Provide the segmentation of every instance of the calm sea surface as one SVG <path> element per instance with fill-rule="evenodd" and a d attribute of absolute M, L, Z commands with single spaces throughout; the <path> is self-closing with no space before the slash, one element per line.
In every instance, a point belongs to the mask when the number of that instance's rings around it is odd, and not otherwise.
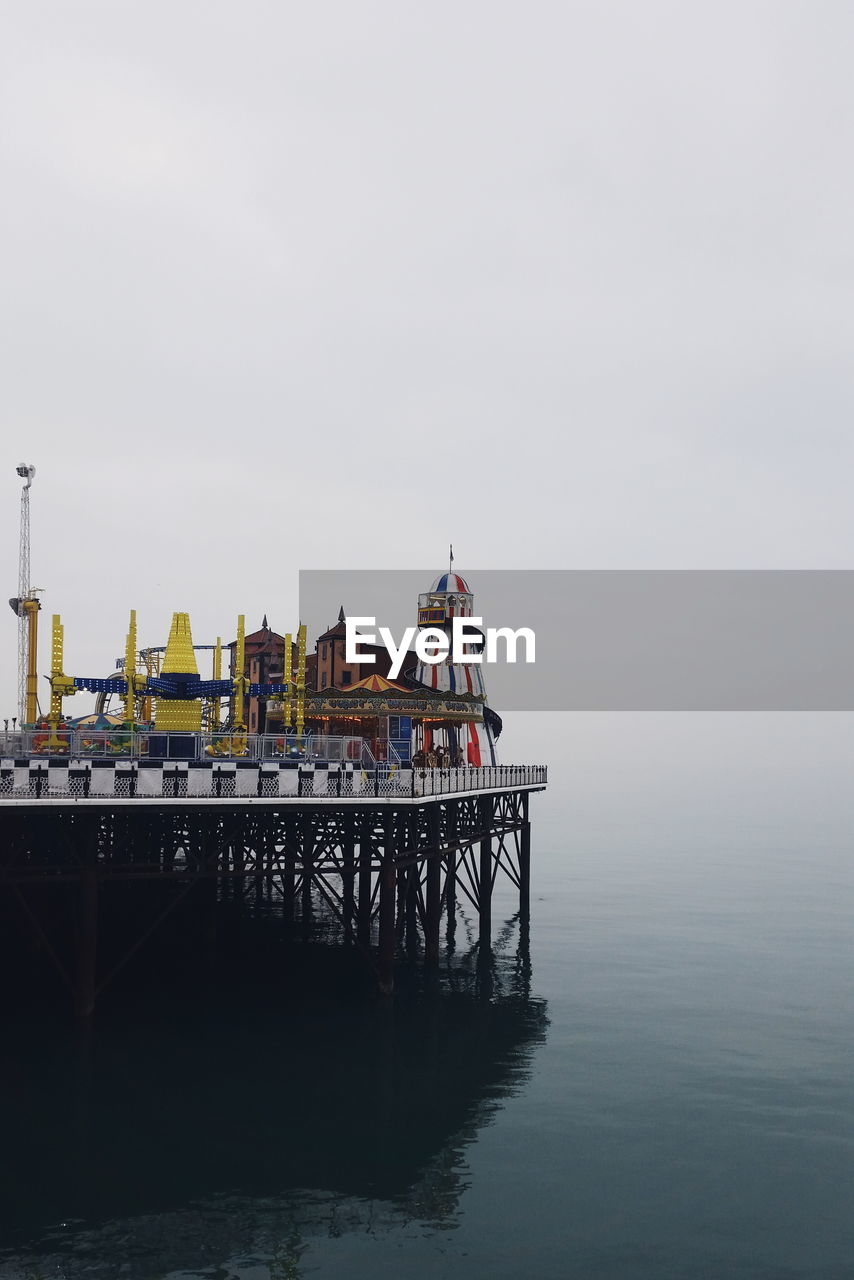
<path fill-rule="evenodd" d="M 620 716 L 515 717 L 506 727 L 504 758 L 550 763 L 550 793 L 533 799 L 533 898 L 529 948 L 504 888 L 495 906 L 496 959 L 488 981 L 477 973 L 474 923 L 461 915 L 438 991 L 404 969 L 395 1010 L 379 1007 L 335 960 L 304 997 L 293 979 L 247 978 L 220 990 L 129 991 L 119 1006 L 105 1007 L 92 1040 L 79 1039 L 56 1018 L 17 1015 L 4 1029 L 0 1103 L 0 1277 L 332 1278 L 373 1276 L 496 1278 L 848 1280 L 854 1275 L 854 862 L 854 732 L 847 716 Z"/>

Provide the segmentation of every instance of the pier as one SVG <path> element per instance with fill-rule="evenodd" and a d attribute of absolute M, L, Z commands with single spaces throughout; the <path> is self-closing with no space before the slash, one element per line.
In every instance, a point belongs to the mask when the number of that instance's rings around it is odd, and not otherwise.
<path fill-rule="evenodd" d="M 393 993 L 397 949 L 416 950 L 426 969 L 438 967 L 442 924 L 453 934 L 458 901 L 476 914 L 480 951 L 487 956 L 492 942 L 492 892 L 498 875 L 507 877 L 518 894 L 520 918 L 529 913 L 531 862 L 529 796 L 547 785 L 545 767 L 500 765 L 477 768 L 362 768 L 342 762 L 297 763 L 271 759 L 227 760 L 24 758 L 6 755 L 0 762 L 0 805 L 5 837 L 0 855 L 0 904 L 7 944 L 43 953 L 66 989 L 78 1019 L 91 1019 L 99 997 L 142 947 L 151 947 L 168 918 L 180 908 L 209 948 L 215 948 L 220 908 L 264 894 L 277 898 L 284 920 L 297 933 L 320 910 L 335 923 L 341 943 L 359 949 L 371 963 L 380 994 Z"/>
<path fill-rule="evenodd" d="M 460 906 L 473 912 L 484 974 L 491 948 L 493 888 L 499 875 L 510 880 L 527 931 L 531 868 L 529 797 L 547 785 L 545 766 L 498 764 L 496 746 L 503 722 L 487 701 L 478 647 L 464 661 L 447 652 L 398 655 L 401 679 L 388 679 L 390 656 L 369 645 L 357 662 L 348 657 L 343 605 L 336 623 L 320 634 L 310 655 L 305 624 L 279 635 L 267 623 L 248 635 L 240 613 L 233 643 L 194 644 L 188 613 L 174 611 L 165 644 L 139 646 L 136 610 L 130 610 L 123 654 L 110 674 L 70 676 L 64 668 L 64 627 L 57 613 L 51 623 L 49 710 L 40 715 L 32 681 L 20 723 L 0 734 L 0 960 L 7 975 L 50 972 L 62 983 L 78 1020 L 91 1020 L 100 997 L 139 955 L 156 968 L 157 946 L 171 931 L 186 942 L 181 962 L 213 961 L 249 904 L 271 903 L 291 940 L 309 940 L 320 916 L 342 944 L 365 957 L 380 995 L 392 995 L 400 950 L 430 971 L 439 968 L 442 921 L 452 939 Z M 474 614 L 474 595 L 451 564 L 418 599 L 418 629 L 436 642 Z M 37 670 L 39 600 L 25 619 L 15 598 L 29 669 Z M 95 695 L 95 711 L 69 719 L 63 703 L 81 694 Z M 199 673 L 198 654 L 212 652 L 210 676 Z"/>

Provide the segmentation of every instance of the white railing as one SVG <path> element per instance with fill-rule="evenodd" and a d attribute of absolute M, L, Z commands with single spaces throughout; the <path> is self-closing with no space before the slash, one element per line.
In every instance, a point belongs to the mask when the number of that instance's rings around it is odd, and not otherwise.
<path fill-rule="evenodd" d="M 497 765 L 477 767 L 460 766 L 443 769 L 411 769 L 413 796 L 423 797 L 463 791 L 503 789 L 519 786 L 546 785 L 547 781 L 547 765 Z"/>
<path fill-rule="evenodd" d="M 374 750 L 373 754 L 377 763 L 384 763 L 390 766 L 401 768 L 402 761 L 400 756 L 392 741 L 384 738 L 374 740 Z"/>
<path fill-rule="evenodd" d="M 67 768 L 54 758 L 0 766 L 0 799 L 83 798 L 134 798 L 250 800 L 254 798 L 355 799 L 368 803 L 378 799 L 418 799 L 476 791 L 490 791 L 547 785 L 546 766 L 522 765 L 487 766 L 478 768 L 416 769 L 378 764 L 373 769 L 324 763 L 320 766 L 302 763 L 259 761 L 255 767 L 219 766 L 214 762 L 185 761 L 177 763 L 164 760 L 161 765 L 126 758 L 116 760 L 112 768 L 102 760 L 69 759 Z"/>

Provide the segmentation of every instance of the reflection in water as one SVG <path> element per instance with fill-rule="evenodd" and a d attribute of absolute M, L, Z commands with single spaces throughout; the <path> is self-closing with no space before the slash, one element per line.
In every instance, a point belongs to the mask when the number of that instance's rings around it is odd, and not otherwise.
<path fill-rule="evenodd" d="M 289 997 L 278 983 L 254 980 L 164 999 L 161 991 L 125 992 L 123 1007 L 102 1018 L 90 1038 L 79 1039 L 20 1020 L 2 1063 L 3 1164 L 0 1217 L 0 1277 L 47 1275 L 139 1278 L 179 1271 L 212 1273 L 226 1259 L 256 1259 L 272 1277 L 298 1276 L 300 1255 L 311 1236 L 384 1230 L 411 1221 L 446 1229 L 453 1227 L 466 1176 L 465 1147 L 527 1075 L 533 1047 L 543 1039 L 547 1023 L 544 1002 L 531 997 L 527 928 L 512 920 L 502 931 L 492 957 L 459 951 L 432 987 L 414 968 L 392 1006 L 367 997 L 333 1000 L 328 983 L 310 996 Z"/>

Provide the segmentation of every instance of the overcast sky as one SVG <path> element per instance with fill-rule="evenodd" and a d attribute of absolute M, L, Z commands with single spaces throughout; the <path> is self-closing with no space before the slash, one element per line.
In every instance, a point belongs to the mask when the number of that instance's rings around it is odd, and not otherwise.
<path fill-rule="evenodd" d="M 44 588 L 43 655 L 52 611 L 64 615 L 68 671 L 100 675 L 122 651 L 129 606 L 138 608 L 142 642 L 162 643 L 173 608 L 190 610 L 197 642 L 232 638 L 238 610 L 283 630 L 295 624 L 297 568 L 441 566 L 452 537 L 459 567 L 852 567 L 852 446 L 853 6 L 830 2 L 421 3 L 106 2 L 7 0 L 2 6 L 2 465 L 0 561 L 9 596 L 17 585 L 18 461 L 33 461 L 33 585 Z M 11 715 L 15 701 L 15 619 L 7 609 L 1 702 Z"/>

